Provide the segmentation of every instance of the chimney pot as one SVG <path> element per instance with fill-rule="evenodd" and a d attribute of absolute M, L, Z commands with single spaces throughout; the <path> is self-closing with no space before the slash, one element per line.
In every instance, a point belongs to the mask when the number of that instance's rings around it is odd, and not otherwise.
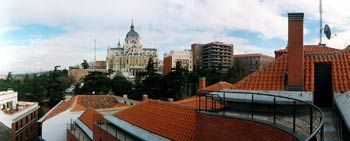
<path fill-rule="evenodd" d="M 172 98 L 168 98 L 168 102 L 174 102 L 174 99 Z"/>
<path fill-rule="evenodd" d="M 123 98 L 127 98 L 126 99 L 128 98 L 127 94 L 123 94 Z"/>
<path fill-rule="evenodd" d="M 148 95 L 146 94 L 144 94 L 142 100 L 143 101 L 148 100 Z"/>
<path fill-rule="evenodd" d="M 204 89 L 202 88 L 206 88 L 206 78 L 204 77 L 200 77 L 199 80 L 199 90 Z"/>

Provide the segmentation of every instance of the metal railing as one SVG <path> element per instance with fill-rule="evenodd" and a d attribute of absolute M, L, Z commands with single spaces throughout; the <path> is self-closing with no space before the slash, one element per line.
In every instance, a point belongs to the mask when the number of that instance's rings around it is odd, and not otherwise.
<path fill-rule="evenodd" d="M 324 126 L 324 114 L 320 108 L 309 102 L 289 97 L 264 93 L 244 92 L 216 91 L 201 91 L 198 95 L 198 101 L 197 110 L 201 112 L 202 111 L 214 113 L 226 117 L 236 117 L 266 123 L 285 130 L 291 133 L 299 139 L 307 141 L 312 140 L 323 140 L 324 136 L 323 132 Z"/>
<path fill-rule="evenodd" d="M 90 141 L 92 140 L 88 138 L 87 135 L 85 135 L 81 129 L 74 123 L 68 123 L 67 126 L 67 131 L 69 131 L 71 135 L 72 134 L 77 140 L 82 141 Z"/>

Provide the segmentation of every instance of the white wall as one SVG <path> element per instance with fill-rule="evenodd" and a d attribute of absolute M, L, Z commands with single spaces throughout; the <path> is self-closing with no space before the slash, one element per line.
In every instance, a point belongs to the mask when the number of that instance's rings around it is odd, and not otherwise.
<path fill-rule="evenodd" d="M 74 120 L 75 120 L 80 117 L 83 112 L 84 111 L 78 112 L 70 112 L 70 109 L 67 110 L 57 115 L 46 120 L 42 123 L 42 138 L 48 141 L 64 141 L 66 140 L 66 136 L 67 124 L 70 123 L 71 119 Z"/>

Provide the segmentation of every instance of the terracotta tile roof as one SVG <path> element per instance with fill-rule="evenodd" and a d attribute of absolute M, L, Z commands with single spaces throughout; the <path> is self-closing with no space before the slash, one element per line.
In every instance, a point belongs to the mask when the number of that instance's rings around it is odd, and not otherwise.
<path fill-rule="evenodd" d="M 93 128 L 94 122 L 96 118 L 94 117 L 97 117 L 103 115 L 98 112 L 92 109 L 87 109 L 79 118 L 84 124 L 92 130 L 93 130 Z"/>
<path fill-rule="evenodd" d="M 195 140 L 195 113 L 196 115 L 195 109 L 187 106 L 183 106 L 166 102 L 157 101 L 149 100 L 145 102 L 132 107 L 113 115 L 134 125 L 154 133 L 167 138 L 174 140 Z"/>
<path fill-rule="evenodd" d="M 44 121 L 59 114 L 60 113 L 65 111 L 71 108 L 73 105 L 76 99 L 75 95 L 74 97 L 72 97 L 68 100 L 67 101 L 63 101 L 59 104 L 54 107 L 43 120 Z"/>
<path fill-rule="evenodd" d="M 152 100 L 148 101 L 137 105 L 114 115 L 115 116 L 129 123 L 144 129 L 148 131 L 172 140 L 186 141 L 201 140 L 233 140 L 231 139 L 241 140 L 297 140 L 295 137 L 282 130 L 276 130 L 275 127 L 253 121 L 209 115 L 197 112 L 196 112 L 194 108 L 190 108 L 186 106 L 182 106 L 177 104 Z M 255 133 L 259 136 L 251 136 L 250 133 Z M 193 98 L 188 99 L 186 100 L 194 99 Z"/>
<path fill-rule="evenodd" d="M 335 53 L 340 50 L 338 49 L 337 49 L 325 46 L 313 45 L 304 45 L 304 53 L 307 54 L 315 54 L 313 53 L 320 54 L 324 54 Z M 275 53 L 287 53 L 288 51 L 288 49 L 283 49 L 279 50 L 276 50 Z"/>
<path fill-rule="evenodd" d="M 335 49 L 328 47 L 314 45 L 316 46 L 305 46 L 304 50 L 305 52 L 304 64 L 305 76 L 305 90 L 313 92 L 314 90 L 314 73 L 315 69 L 314 67 L 314 63 L 331 63 L 332 67 L 333 91 L 337 92 L 341 92 L 350 91 L 350 47 L 346 48 L 342 50 Z M 233 85 L 232 89 L 253 90 L 275 90 L 279 91 L 284 90 L 284 78 L 288 63 L 286 54 L 278 58 L 274 61 L 255 72 L 249 75 Z"/>
<path fill-rule="evenodd" d="M 283 56 L 276 59 L 255 72 L 247 76 L 233 85 L 231 88 L 235 89 L 254 90 L 284 90 L 284 77 L 287 66 L 287 56 Z"/>
<path fill-rule="evenodd" d="M 205 88 L 201 89 L 201 91 L 218 91 L 222 89 L 228 89 L 232 87 L 234 85 L 232 84 L 227 82 L 221 81 L 223 82 L 219 82 Z"/>
<path fill-rule="evenodd" d="M 232 56 L 235 57 L 249 57 L 262 56 L 269 57 L 273 58 L 273 57 L 259 53 L 254 53 L 250 54 L 237 54 Z"/>
<path fill-rule="evenodd" d="M 71 99 L 65 101 L 65 100 L 55 106 L 48 114 L 43 120 L 44 121 L 61 113 L 65 111 L 70 109 L 73 112 L 84 111 L 89 108 L 94 109 L 117 108 L 115 107 L 127 107 L 128 105 L 123 103 L 119 103 L 114 96 L 110 95 L 77 95 L 70 98 Z"/>
<path fill-rule="evenodd" d="M 111 95 L 79 95 L 78 94 L 77 99 L 75 106 L 72 109 L 72 111 L 79 111 L 86 110 L 86 108 L 98 109 L 105 108 L 109 108 L 119 106 L 126 106 L 126 104 L 120 103 Z"/>

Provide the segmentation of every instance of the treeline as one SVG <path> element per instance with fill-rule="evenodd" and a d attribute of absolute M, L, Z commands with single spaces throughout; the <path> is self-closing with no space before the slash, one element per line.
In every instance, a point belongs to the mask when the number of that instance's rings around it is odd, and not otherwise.
<path fill-rule="evenodd" d="M 165 100 L 169 98 L 173 98 L 175 100 L 179 100 L 196 94 L 198 89 L 198 77 L 206 77 L 207 83 L 208 86 L 216 83 L 220 81 L 226 81 L 232 83 L 234 83 L 239 80 L 245 76 L 249 73 L 247 68 L 239 62 L 235 62 L 233 66 L 227 71 L 223 71 L 220 69 L 213 69 L 207 70 L 203 69 L 191 72 L 188 71 L 182 68 L 179 62 L 176 63 L 176 66 L 172 72 L 167 75 L 163 76 L 157 73 L 154 67 L 154 63 L 152 59 L 150 59 L 146 68 L 146 71 L 138 74 L 137 75 L 133 83 L 129 82 L 122 74 L 116 75 L 113 79 L 109 79 L 109 75 L 99 72 L 93 72 L 86 76 L 83 81 L 82 80 L 83 85 L 79 83 L 75 85 L 75 93 L 80 94 L 103 94 L 112 93 L 121 96 L 127 94 L 129 98 L 141 100 L 142 99 L 142 95 L 147 94 L 149 98 Z"/>
<path fill-rule="evenodd" d="M 147 94 L 149 98 L 167 100 L 165 99 L 172 98 L 175 100 L 179 100 L 196 94 L 198 89 L 198 77 L 206 77 L 207 83 L 208 86 L 216 83 L 220 81 L 226 81 L 232 83 L 234 83 L 248 74 L 248 70 L 247 67 L 239 62 L 235 62 L 232 68 L 227 71 L 223 71 L 220 69 L 213 69 L 209 70 L 201 69 L 196 71 L 190 72 L 182 68 L 180 63 L 176 63 L 176 66 L 172 72 L 167 75 L 163 76 L 157 73 L 155 69 L 153 59 L 150 59 L 146 68 L 146 71 L 138 74 L 133 82 L 128 81 L 122 74 L 118 75 L 111 79 L 108 73 L 92 72 L 83 79 L 80 83 L 76 84 L 74 90 L 75 94 L 112 94 L 121 96 L 127 93 L 129 98 L 141 100 L 142 99 L 142 95 Z M 46 105 L 46 106 L 51 107 L 55 105 L 65 97 L 65 89 L 69 88 L 72 83 L 67 70 L 59 70 L 57 65 L 52 71 L 39 74 L 33 74 L 29 75 L 27 74 L 21 79 L 13 79 L 10 72 L 6 80 L 0 80 L 0 91 L 5 91 L 10 88 L 18 92 L 19 100 L 24 101 L 32 101 L 39 102 L 40 106 Z"/>
<path fill-rule="evenodd" d="M 30 75 L 26 74 L 23 78 L 19 79 L 13 79 L 10 72 L 6 80 L 0 80 L 0 91 L 5 91 L 8 89 L 12 89 L 18 92 L 18 96 L 19 100 L 24 101 L 32 101 L 39 102 L 40 105 L 43 105 L 44 103 L 51 107 L 55 105 L 64 98 L 64 90 L 70 85 L 71 81 L 67 74 L 67 70 L 58 70 L 57 65 L 54 70 L 40 74 L 34 74 Z"/>

